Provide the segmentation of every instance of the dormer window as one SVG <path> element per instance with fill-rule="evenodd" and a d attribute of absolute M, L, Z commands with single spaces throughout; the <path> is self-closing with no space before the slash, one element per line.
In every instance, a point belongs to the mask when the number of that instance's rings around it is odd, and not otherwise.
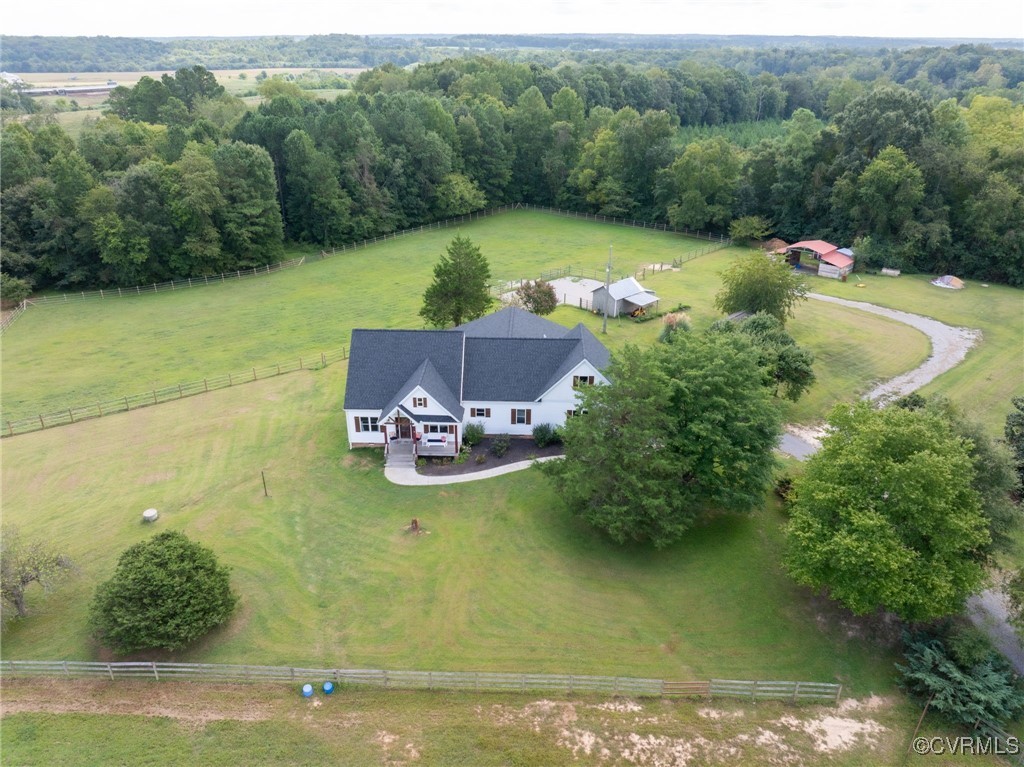
<path fill-rule="evenodd" d="M 428 404 L 427 398 L 423 397 L 413 397 L 412 404 L 413 408 L 427 408 Z"/>
<path fill-rule="evenodd" d="M 573 388 L 577 388 L 581 386 L 588 385 L 593 385 L 595 381 L 595 377 L 591 375 L 592 376 L 573 376 Z"/>

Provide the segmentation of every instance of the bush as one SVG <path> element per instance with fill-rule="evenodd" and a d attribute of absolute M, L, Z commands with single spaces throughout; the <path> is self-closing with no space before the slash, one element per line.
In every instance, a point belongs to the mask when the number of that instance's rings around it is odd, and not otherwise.
<path fill-rule="evenodd" d="M 931 700 L 930 709 L 954 723 L 971 728 L 979 718 L 1001 725 L 1016 718 L 1024 709 L 1024 693 L 1016 675 L 1004 658 L 983 643 L 977 635 L 951 635 L 946 637 L 922 632 L 916 635 L 904 634 L 906 665 L 897 664 L 900 686 L 921 703 Z"/>
<path fill-rule="evenodd" d="M 464 444 L 471 446 L 476 446 L 483 440 L 485 433 L 485 428 L 483 422 L 471 423 L 467 424 L 464 430 L 463 439 Z"/>
<path fill-rule="evenodd" d="M 507 453 L 511 443 L 511 437 L 507 434 L 501 434 L 493 438 L 490 450 L 493 455 L 499 458 L 503 457 Z"/>
<path fill-rule="evenodd" d="M 560 435 L 557 429 L 554 425 L 546 423 L 535 425 L 532 431 L 532 436 L 537 447 L 543 448 L 551 444 L 558 444 L 561 440 Z"/>
<path fill-rule="evenodd" d="M 103 644 L 120 653 L 156 648 L 171 650 L 181 649 L 228 619 L 238 600 L 230 588 L 228 568 L 219 565 L 213 552 L 176 531 L 166 531 L 128 548 L 121 555 L 112 578 L 98 587 L 91 608 L 90 623 L 95 635 Z"/>
<path fill-rule="evenodd" d="M 20 304 L 26 298 L 31 294 L 31 285 L 25 280 L 2 273 L 0 273 L 0 302 L 5 306 Z"/>

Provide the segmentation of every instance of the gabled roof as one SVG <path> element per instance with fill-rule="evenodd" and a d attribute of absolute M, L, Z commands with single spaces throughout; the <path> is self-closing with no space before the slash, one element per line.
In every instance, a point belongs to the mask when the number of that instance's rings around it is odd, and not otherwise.
<path fill-rule="evenodd" d="M 654 291 L 644 288 L 634 277 L 628 277 L 611 284 L 608 288 L 609 295 L 615 300 L 628 299 L 632 300 L 631 297 L 640 294 L 654 295 Z"/>
<path fill-rule="evenodd" d="M 559 338 L 565 334 L 565 327 L 517 307 L 507 307 L 493 313 L 454 328 L 454 331 L 465 333 L 466 337 L 513 338 Z"/>
<path fill-rule="evenodd" d="M 838 250 L 837 246 L 831 244 L 827 242 L 819 240 L 813 240 L 811 241 L 803 241 L 795 243 L 786 247 L 786 250 L 801 249 L 813 251 L 820 256 Z"/>
<path fill-rule="evenodd" d="M 377 330 L 357 329 L 352 332 L 348 376 L 344 405 L 344 409 L 383 409 L 419 372 L 421 379 L 436 385 L 439 380 L 458 404 L 461 378 L 463 335 L 442 330 Z M 430 361 L 433 373 L 426 373 L 425 361 Z M 436 398 L 444 395 L 431 392 Z"/>
<path fill-rule="evenodd" d="M 852 264 L 854 259 L 847 255 L 842 254 L 838 249 L 832 252 L 819 255 L 820 260 L 839 268 L 843 268 Z"/>
<path fill-rule="evenodd" d="M 549 388 L 548 384 L 580 343 L 579 339 L 565 338 L 556 339 L 520 338 L 466 338 L 464 396 L 465 401 L 534 401 Z"/>
<path fill-rule="evenodd" d="M 442 407 L 461 421 L 463 410 L 458 397 L 454 394 L 428 358 L 424 360 L 420 366 L 382 409 L 382 416 L 386 416 L 399 407 L 401 402 L 413 392 L 417 387 L 421 388 Z M 406 411 L 415 421 L 422 419 Z"/>
<path fill-rule="evenodd" d="M 395 411 L 416 387 L 421 387 L 441 406 L 461 421 L 464 401 L 529 402 L 538 399 L 585 359 L 600 371 L 609 364 L 610 356 L 603 344 L 581 324 L 569 329 L 512 306 L 452 330 L 435 331 L 355 330 L 352 336 L 345 409 L 381 410 L 384 417 Z M 411 415 L 414 420 L 424 421 L 423 415 Z"/>

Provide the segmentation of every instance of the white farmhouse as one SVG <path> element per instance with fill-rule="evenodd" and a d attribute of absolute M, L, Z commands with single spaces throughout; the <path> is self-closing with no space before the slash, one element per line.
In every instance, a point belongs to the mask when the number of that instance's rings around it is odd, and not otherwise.
<path fill-rule="evenodd" d="M 344 407 L 350 448 L 376 446 L 416 455 L 456 455 L 467 423 L 482 423 L 487 434 L 530 435 L 535 424 L 562 425 L 576 410 L 580 386 L 608 383 L 602 372 L 609 362 L 609 352 L 582 323 L 570 329 L 513 306 L 450 330 L 353 330 Z"/>

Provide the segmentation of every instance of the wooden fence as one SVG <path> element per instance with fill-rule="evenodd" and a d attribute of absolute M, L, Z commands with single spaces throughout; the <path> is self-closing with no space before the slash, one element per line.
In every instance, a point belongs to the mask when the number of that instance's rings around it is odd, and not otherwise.
<path fill-rule="evenodd" d="M 594 693 L 643 697 L 737 697 L 754 701 L 771 699 L 795 702 L 839 703 L 843 686 L 829 683 L 717 680 L 688 682 L 626 677 L 478 672 L 428 671 L 392 671 L 373 669 L 347 669 L 236 665 L 141 662 L 109 663 L 69 661 L 20 661 L 0 660 L 0 676 L 11 678 L 53 677 L 80 678 L 176 680 L 222 682 L 310 682 L 329 680 L 339 685 L 368 686 L 392 689 L 468 690 L 484 692 L 545 692 L 569 694 Z"/>
<path fill-rule="evenodd" d="M 315 370 L 348 358 L 347 346 L 339 350 L 299 357 L 290 361 L 257 368 L 251 367 L 239 372 L 154 389 L 136 394 L 123 396 L 90 404 L 71 406 L 32 417 L 5 421 L 0 436 L 6 437 L 74 423 L 84 420 L 137 409 L 212 391 L 305 369 Z"/>
<path fill-rule="evenodd" d="M 1011 735 L 998 725 L 986 720 L 978 720 L 975 724 L 975 738 L 987 738 L 991 747 L 987 753 L 995 753 L 1007 760 L 1011 764 L 1024 767 L 1024 751 L 1019 738 Z"/>

